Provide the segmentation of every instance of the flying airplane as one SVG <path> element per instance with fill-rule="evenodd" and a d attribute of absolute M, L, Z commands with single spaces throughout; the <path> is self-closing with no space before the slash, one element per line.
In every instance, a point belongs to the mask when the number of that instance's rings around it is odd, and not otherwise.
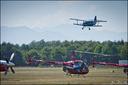
<path fill-rule="evenodd" d="M 83 31 L 84 27 L 88 27 L 89 31 L 90 29 L 90 27 L 102 27 L 102 25 L 99 25 L 99 22 L 108 22 L 104 20 L 97 20 L 97 15 L 96 17 L 95 15 L 94 20 L 84 20 L 80 19 L 70 18 L 70 20 L 76 20 L 77 22 L 78 23 L 73 23 L 74 25 L 83 26 L 82 29 Z M 82 21 L 84 23 L 80 23 L 79 25 L 78 21 Z M 97 25 L 97 23 L 98 23 L 98 24 Z"/>
<path fill-rule="evenodd" d="M 95 63 L 96 64 L 109 65 L 121 67 L 124 67 L 123 72 L 127 74 L 128 77 L 128 64 L 120 64 L 112 63 L 100 62 L 95 62 L 94 58 L 92 58 L 93 62 L 93 67 L 95 67 Z"/>
<path fill-rule="evenodd" d="M 15 64 L 11 62 L 14 56 L 14 52 L 11 56 L 9 62 L 8 60 L 4 55 L 5 60 L 0 60 L 0 69 L 1 73 L 3 71 L 5 71 L 4 76 L 6 76 L 9 68 L 9 66 L 12 72 L 12 73 L 16 73 L 15 72 L 12 67 L 16 65 Z"/>
<path fill-rule="evenodd" d="M 82 60 L 75 60 L 75 55 L 74 50 L 71 55 L 71 60 L 67 62 L 53 61 L 47 61 L 43 60 L 31 59 L 29 54 L 28 56 L 28 63 L 30 67 L 31 61 L 41 62 L 44 63 L 48 63 L 52 64 L 61 65 L 63 66 L 63 71 L 66 72 L 66 77 L 68 74 L 69 73 L 72 78 L 72 75 L 70 74 L 83 74 L 83 77 L 85 77 L 84 74 L 87 74 L 89 71 L 89 67 L 88 69 L 89 65 L 89 64 L 86 58 L 85 58 Z"/>

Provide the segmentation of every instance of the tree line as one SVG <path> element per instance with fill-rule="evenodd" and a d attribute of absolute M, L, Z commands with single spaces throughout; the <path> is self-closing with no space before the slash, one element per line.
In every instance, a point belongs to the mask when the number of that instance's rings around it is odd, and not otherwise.
<path fill-rule="evenodd" d="M 35 57 L 35 59 L 39 59 L 55 61 L 70 61 L 70 57 L 72 52 L 72 50 L 81 51 L 91 52 L 95 53 L 99 53 L 111 55 L 113 56 L 105 56 L 81 53 L 77 52 L 76 54 L 75 52 L 76 58 L 77 60 L 81 60 L 85 58 L 87 58 L 88 61 L 91 65 L 92 63 L 92 58 L 95 58 L 96 61 L 105 62 L 114 63 L 118 63 L 118 60 L 128 60 L 128 42 L 124 42 L 123 40 L 119 41 L 113 41 L 115 42 L 109 41 L 105 41 L 101 43 L 102 42 L 96 41 L 68 41 L 66 40 L 62 42 L 58 40 L 59 41 L 46 41 L 42 40 L 40 41 L 33 41 L 29 44 L 22 44 L 21 46 L 17 44 L 14 45 L 14 44 L 4 42 L 1 44 L 0 45 L 1 49 L 0 50 L 1 56 L 1 60 L 5 59 L 2 57 L 5 56 L 6 56 L 8 60 L 9 60 L 12 53 L 14 52 L 15 54 L 14 58 L 12 62 L 14 62 L 16 66 L 28 66 L 28 55 L 29 55 L 32 57 L 30 58 Z M 32 62 L 31 65 L 33 66 L 37 66 L 50 65 L 48 64 L 44 63 Z"/>

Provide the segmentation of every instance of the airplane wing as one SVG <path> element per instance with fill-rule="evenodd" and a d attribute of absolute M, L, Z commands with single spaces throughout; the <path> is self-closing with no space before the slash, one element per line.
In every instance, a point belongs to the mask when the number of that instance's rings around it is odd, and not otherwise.
<path fill-rule="evenodd" d="M 102 20 L 95 20 L 98 22 L 106 22 L 108 21 Z"/>
<path fill-rule="evenodd" d="M 86 22 L 86 20 L 78 19 L 70 18 L 70 20 L 82 21 Z"/>
<path fill-rule="evenodd" d="M 73 25 L 76 25 L 83 26 L 83 24 L 73 23 Z"/>
<path fill-rule="evenodd" d="M 102 25 L 94 25 L 91 27 L 102 27 Z"/>

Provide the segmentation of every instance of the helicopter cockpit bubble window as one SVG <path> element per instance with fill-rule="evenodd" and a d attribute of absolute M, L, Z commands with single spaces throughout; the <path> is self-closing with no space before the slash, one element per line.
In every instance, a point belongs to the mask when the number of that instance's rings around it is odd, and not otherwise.
<path fill-rule="evenodd" d="M 83 62 L 80 68 L 82 72 L 83 71 L 88 71 L 89 70 L 88 65 L 84 62 Z"/>
<path fill-rule="evenodd" d="M 88 62 L 86 58 L 85 59 L 84 57 L 83 62 L 87 63 Z"/>
<path fill-rule="evenodd" d="M 77 60 L 77 62 L 73 62 L 72 65 L 78 65 L 80 67 L 82 65 L 83 61 L 81 61 Z"/>
<path fill-rule="evenodd" d="M 84 61 L 78 60 L 78 65 L 81 66 L 83 62 Z"/>

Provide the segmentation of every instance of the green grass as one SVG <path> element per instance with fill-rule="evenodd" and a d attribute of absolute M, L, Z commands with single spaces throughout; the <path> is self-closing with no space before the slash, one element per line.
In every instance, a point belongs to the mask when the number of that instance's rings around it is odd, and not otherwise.
<path fill-rule="evenodd" d="M 90 71 L 87 75 L 86 73 L 86 78 L 83 78 L 83 77 L 81 74 L 78 78 L 78 75 L 73 75 L 73 77 L 67 76 L 66 78 L 65 76 L 65 72 L 63 72 L 61 68 L 44 68 L 28 67 L 29 68 L 25 67 L 14 67 L 15 72 L 16 72 L 15 74 L 11 73 L 8 73 L 6 77 L 4 77 L 4 72 L 1 73 L 1 85 L 8 84 L 6 85 L 14 84 L 18 85 L 19 84 L 25 84 L 23 85 L 28 84 L 127 84 L 127 81 L 126 74 L 123 73 L 123 68 L 100 68 L 96 69 L 94 68 L 90 68 Z M 116 73 L 112 73 L 111 70 L 114 70 L 115 72 Z"/>

